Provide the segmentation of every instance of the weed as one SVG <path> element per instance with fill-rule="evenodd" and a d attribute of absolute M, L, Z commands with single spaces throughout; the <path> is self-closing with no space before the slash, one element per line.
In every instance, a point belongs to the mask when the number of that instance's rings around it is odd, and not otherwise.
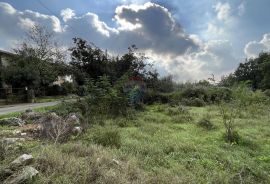
<path fill-rule="evenodd" d="M 114 128 L 98 128 L 94 131 L 93 140 L 94 142 L 103 146 L 112 147 L 114 147 L 119 148 L 121 145 L 121 138 L 120 134 L 118 130 Z"/>
<path fill-rule="evenodd" d="M 211 130 L 215 127 L 214 126 L 209 117 L 210 116 L 207 116 L 203 118 L 198 122 L 198 126 L 199 126 L 207 130 Z"/>

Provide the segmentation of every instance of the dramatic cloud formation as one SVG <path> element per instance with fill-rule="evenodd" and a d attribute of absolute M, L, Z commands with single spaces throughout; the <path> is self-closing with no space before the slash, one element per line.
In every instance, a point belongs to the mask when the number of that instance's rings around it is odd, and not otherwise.
<path fill-rule="evenodd" d="M 74 10 L 73 10 L 69 8 L 62 10 L 60 15 L 63 17 L 64 22 L 65 22 L 69 19 L 70 19 L 75 16 Z"/>
<path fill-rule="evenodd" d="M 134 44 L 149 56 L 154 61 L 157 68 L 164 73 L 173 75 L 175 80 L 179 81 L 205 79 L 211 74 L 215 74 L 218 77 L 231 71 L 235 68 L 240 61 L 238 54 L 237 57 L 229 33 L 238 22 L 238 18 L 245 15 L 248 10 L 246 1 L 242 1 L 233 4 L 229 2 L 222 3 L 218 2 L 210 7 L 210 10 L 203 12 L 210 18 L 203 23 L 206 27 L 195 34 L 189 34 L 184 27 L 179 15 L 175 18 L 174 13 L 161 5 L 140 0 L 140 2 L 132 0 L 119 0 L 118 3 L 123 3 L 115 8 L 114 15 L 111 16 L 110 24 L 106 21 L 102 21 L 98 14 L 91 12 L 81 13 L 69 8 L 61 9 L 59 17 L 29 10 L 18 10 L 7 3 L 0 3 L 0 21 L 1 25 L 0 30 L 1 37 L 0 46 L 5 49 L 10 49 L 16 42 L 21 40 L 27 30 L 37 23 L 43 25 L 55 33 L 57 39 L 67 47 L 71 46 L 73 37 L 81 37 L 112 53 L 123 53 L 127 51 L 127 47 Z M 247 57 L 253 57 L 263 50 L 269 50 L 270 46 L 269 36 L 270 34 L 266 34 L 261 41 L 254 41 L 247 44 L 244 51 Z"/>
<path fill-rule="evenodd" d="M 269 52 L 270 50 L 270 33 L 268 34 L 264 34 L 262 40 L 260 41 L 252 41 L 248 43 L 245 47 L 245 53 L 248 58 L 254 57 L 258 56 L 259 53 L 264 51 L 265 52 Z"/>

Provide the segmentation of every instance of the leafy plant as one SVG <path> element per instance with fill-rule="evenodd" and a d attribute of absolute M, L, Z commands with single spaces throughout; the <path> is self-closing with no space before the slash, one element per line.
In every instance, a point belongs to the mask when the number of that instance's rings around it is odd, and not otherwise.
<path fill-rule="evenodd" d="M 238 109 L 237 105 L 233 104 L 234 103 L 228 104 L 222 103 L 219 105 L 219 109 L 220 115 L 222 119 L 225 129 L 225 137 L 226 141 L 227 141 L 232 144 L 234 143 L 238 144 L 240 140 L 240 137 L 235 127 L 235 119 L 237 115 L 238 111 Z"/>

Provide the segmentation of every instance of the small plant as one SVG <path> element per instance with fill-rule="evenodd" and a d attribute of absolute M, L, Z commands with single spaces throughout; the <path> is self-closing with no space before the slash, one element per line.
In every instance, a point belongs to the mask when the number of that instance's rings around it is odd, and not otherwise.
<path fill-rule="evenodd" d="M 187 108 L 181 105 L 177 107 L 173 112 L 173 113 L 170 114 L 175 116 L 172 116 L 172 121 L 175 123 L 188 123 L 192 121 L 193 119 L 190 113 Z"/>
<path fill-rule="evenodd" d="M 207 117 L 203 117 L 198 123 L 198 127 L 199 126 L 203 128 L 208 130 L 212 130 L 214 127 L 213 123 L 211 121 L 209 116 L 205 116 Z"/>
<path fill-rule="evenodd" d="M 240 137 L 238 133 L 235 128 L 235 119 L 239 111 L 237 105 L 233 103 L 229 104 L 227 104 L 221 103 L 219 106 L 220 115 L 221 115 L 226 131 L 224 136 L 227 142 L 234 144 L 234 143 L 238 144 L 240 140 Z"/>
<path fill-rule="evenodd" d="M 116 129 L 112 129 L 100 128 L 94 133 L 93 140 L 94 142 L 103 146 L 112 147 L 114 147 L 119 148 L 121 145 L 121 137 L 119 131 Z"/>

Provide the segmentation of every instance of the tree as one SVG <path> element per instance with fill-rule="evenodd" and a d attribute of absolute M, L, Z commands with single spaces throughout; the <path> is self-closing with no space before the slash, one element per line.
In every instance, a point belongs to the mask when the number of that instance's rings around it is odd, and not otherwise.
<path fill-rule="evenodd" d="M 257 58 L 249 59 L 248 61 L 247 59 L 245 63 L 240 63 L 239 66 L 234 73 L 235 78 L 237 82 L 248 81 L 250 81 L 253 89 L 269 89 L 270 87 L 270 53 L 261 53 Z"/>
<path fill-rule="evenodd" d="M 57 44 L 54 40 L 53 33 L 48 31 L 45 27 L 35 25 L 27 34 L 27 41 L 24 41 L 18 49 L 14 49 L 15 54 L 10 63 L 3 71 L 3 78 L 6 83 L 11 84 L 15 88 L 22 88 L 27 87 L 33 89 L 37 92 L 38 91 L 42 91 L 58 78 L 58 76 L 66 73 L 67 66 L 64 62 L 64 55 L 59 48 Z"/>
<path fill-rule="evenodd" d="M 81 85 L 85 84 L 86 78 L 90 78 L 96 80 L 101 76 L 105 75 L 109 76 L 112 83 L 113 83 L 123 76 L 127 75 L 131 77 L 139 77 L 147 81 L 151 79 L 158 74 L 153 70 L 151 65 L 145 62 L 147 59 L 143 53 L 138 53 L 135 44 L 128 48 L 128 52 L 122 56 L 112 57 L 108 56 L 107 52 L 102 50 L 94 45 L 93 43 L 88 43 L 84 40 L 80 38 L 73 38 L 75 46 L 69 49 L 71 52 L 71 60 L 70 64 L 73 69 L 74 75 L 78 84 Z"/>
<path fill-rule="evenodd" d="M 97 79 L 100 76 L 102 76 L 106 74 L 108 69 L 107 62 L 108 64 L 108 59 L 103 51 L 95 46 L 93 43 L 88 44 L 86 41 L 80 38 L 75 38 L 73 39 L 75 46 L 69 49 L 71 52 L 71 60 L 70 65 L 72 66 L 75 77 L 79 85 L 85 83 L 84 79 L 87 78 Z"/>

